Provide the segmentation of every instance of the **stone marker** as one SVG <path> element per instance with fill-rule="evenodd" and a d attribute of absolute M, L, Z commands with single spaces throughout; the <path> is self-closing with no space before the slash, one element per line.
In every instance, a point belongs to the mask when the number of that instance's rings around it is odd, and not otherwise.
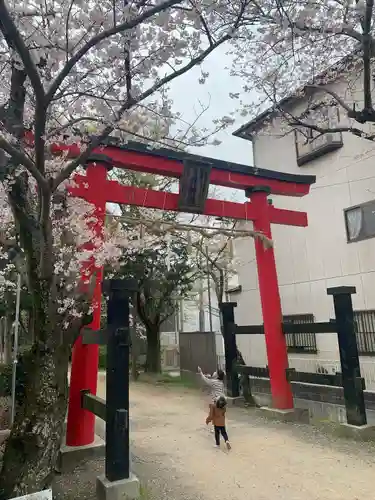
<path fill-rule="evenodd" d="M 17 497 L 13 499 L 15 500 L 51 500 L 53 499 L 52 495 L 52 491 L 53 490 L 50 489 L 46 490 L 27 495 L 21 497 Z"/>

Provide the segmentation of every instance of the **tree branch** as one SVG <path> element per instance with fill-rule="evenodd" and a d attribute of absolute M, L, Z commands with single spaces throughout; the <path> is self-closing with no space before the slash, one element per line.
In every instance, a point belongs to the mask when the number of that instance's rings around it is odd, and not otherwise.
<path fill-rule="evenodd" d="M 37 101 L 42 102 L 45 95 L 42 83 L 35 65 L 31 57 L 30 53 L 23 40 L 9 13 L 4 0 L 0 0 L 0 28 L 10 48 L 14 49 L 19 55 L 22 61 L 28 77 L 34 90 Z"/>
<path fill-rule="evenodd" d="M 89 50 L 104 40 L 116 34 L 132 29 L 156 14 L 172 6 L 182 2 L 182 0 L 166 0 L 166 1 L 151 8 L 137 17 L 106 30 L 98 34 L 92 38 L 80 49 L 76 53 L 65 65 L 53 82 L 46 96 L 48 104 L 53 98 L 60 85 L 68 75 L 72 69 L 82 57 L 84 57 Z"/>
<path fill-rule="evenodd" d="M 42 173 L 44 170 L 44 140 L 43 138 L 45 130 L 46 113 L 45 92 L 37 68 L 32 59 L 30 52 L 26 46 L 22 37 L 8 11 L 4 0 L 0 0 L 0 28 L 10 48 L 16 51 L 20 57 L 24 66 L 24 70 L 28 77 L 35 94 L 36 103 L 35 114 L 35 144 L 36 166 Z"/>
<path fill-rule="evenodd" d="M 191 1 L 191 5 L 193 5 L 193 9 L 198 13 L 200 21 L 201 21 L 203 28 L 205 32 L 210 46 L 214 43 L 214 41 L 210 31 L 207 23 L 202 14 L 199 10 L 195 3 Z"/>
<path fill-rule="evenodd" d="M 297 22 L 293 22 L 288 20 L 290 29 L 295 30 L 319 34 L 323 33 L 329 35 L 343 35 L 354 39 L 361 43 L 362 43 L 363 39 L 363 35 L 359 32 L 348 26 L 343 26 L 340 31 L 333 27 L 327 27 L 312 26 L 302 25 Z"/>
<path fill-rule="evenodd" d="M 304 122 L 293 116 L 293 121 L 288 120 L 290 127 L 302 127 L 313 130 L 317 132 L 322 135 L 328 133 L 336 133 L 349 132 L 359 137 L 364 138 L 371 141 L 375 141 L 375 134 L 367 134 L 363 131 L 355 127 L 340 127 L 332 128 L 328 127 L 326 128 Z"/>
<path fill-rule="evenodd" d="M 339 105 L 349 113 L 352 113 L 352 109 L 346 104 L 344 100 L 339 97 L 337 93 L 332 90 L 329 89 L 319 85 L 312 84 L 308 84 L 304 86 L 307 89 L 313 89 L 324 92 L 330 95 L 336 100 Z"/>
<path fill-rule="evenodd" d="M 224 36 L 183 67 L 161 79 L 146 91 L 141 94 L 137 97 L 125 102 L 118 112 L 116 122 L 118 122 L 124 112 L 145 99 L 154 93 L 159 89 L 176 78 L 182 75 L 200 63 L 218 47 L 233 37 L 229 34 Z M 53 185 L 53 190 L 56 190 L 59 185 L 65 180 L 69 178 L 76 168 L 81 164 L 85 164 L 93 150 L 100 145 L 103 140 L 116 128 L 115 124 L 106 127 L 100 135 L 91 142 L 83 153 L 69 164 L 55 179 Z"/>
<path fill-rule="evenodd" d="M 142 293 L 138 291 L 136 295 L 136 307 L 138 315 L 141 320 L 147 329 L 149 330 L 152 328 L 153 324 L 149 319 L 145 311 L 145 303 L 146 302 L 142 301 L 141 294 Z"/>
<path fill-rule="evenodd" d="M 14 147 L 7 141 L 2 137 L 0 135 L 0 149 L 2 149 L 10 155 L 13 160 L 22 165 L 28 170 L 35 179 L 40 187 L 44 189 L 48 187 L 48 184 L 46 180 L 36 167 L 34 163 L 24 154 L 21 151 L 21 150 Z"/>

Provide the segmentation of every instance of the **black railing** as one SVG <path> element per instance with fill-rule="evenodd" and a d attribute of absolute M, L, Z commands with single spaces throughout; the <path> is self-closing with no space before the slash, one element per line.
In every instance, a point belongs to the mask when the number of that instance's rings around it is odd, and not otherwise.
<path fill-rule="evenodd" d="M 366 311 L 354 311 L 354 323 L 358 349 L 358 353 L 361 355 L 375 355 L 375 310 L 368 310 Z"/>
<path fill-rule="evenodd" d="M 316 338 L 315 333 L 309 332 L 303 332 L 294 334 L 286 333 L 285 336 L 287 347 L 288 352 L 293 353 L 317 353 L 317 349 Z M 297 315 L 289 315 L 283 316 L 283 322 L 285 326 L 290 324 L 294 325 L 299 324 L 309 324 L 314 323 L 314 316 L 311 314 L 301 314 Z"/>
<path fill-rule="evenodd" d="M 356 334 L 355 321 L 351 295 L 356 293 L 355 287 L 347 286 L 328 288 L 326 293 L 333 296 L 335 319 L 328 322 L 315 323 L 311 319 L 311 315 L 304 315 L 300 317 L 284 318 L 280 325 L 285 336 L 295 336 L 301 340 L 293 341 L 292 347 L 307 347 L 311 350 L 316 348 L 315 335 L 309 339 L 309 335 L 319 333 L 323 334 L 336 333 L 338 342 L 341 366 L 341 379 L 344 395 L 348 424 L 360 426 L 367 424 L 364 397 L 364 383 L 361 377 Z M 249 325 L 239 326 L 234 323 L 234 308 L 238 304 L 227 302 L 225 307 L 232 310 L 223 318 L 226 359 L 226 372 L 231 374 L 233 380 L 238 379 L 238 374 L 233 369 L 237 361 L 236 335 L 262 335 L 266 333 L 263 325 Z M 285 377 L 288 373 L 289 381 L 300 381 L 307 378 L 310 383 L 320 380 L 326 385 L 330 382 L 334 384 L 339 384 L 339 377 L 326 374 L 308 374 L 286 369 Z M 270 376 L 271 388 L 278 383 L 271 371 Z M 237 397 L 240 393 L 232 391 L 232 396 Z M 357 312 L 357 324 L 359 317 Z M 356 331 L 360 331 L 358 325 Z M 363 327 L 364 321 L 361 317 Z"/>
<path fill-rule="evenodd" d="M 287 379 L 291 382 L 299 382 L 307 384 L 324 385 L 342 387 L 342 373 L 337 373 L 333 374 L 319 373 L 301 372 L 297 371 L 293 368 L 288 368 L 286 373 Z M 362 378 L 361 384 L 364 385 L 364 381 Z"/>
<path fill-rule="evenodd" d="M 342 374 L 340 373 L 331 374 L 319 373 L 301 372 L 297 371 L 293 368 L 287 368 L 286 373 L 287 380 L 293 382 L 317 385 L 323 385 L 341 387 L 343 386 Z M 269 372 L 268 367 L 255 367 L 244 365 L 237 365 L 235 368 L 238 373 L 244 374 L 254 378 L 264 378 L 269 379 Z M 363 378 L 359 378 L 359 383 L 362 389 L 365 390 L 365 381 Z"/>
<path fill-rule="evenodd" d="M 106 421 L 106 401 L 103 399 L 93 394 L 91 394 L 89 390 L 83 390 L 81 393 L 81 407 L 86 410 L 92 413 L 104 421 Z"/>
<path fill-rule="evenodd" d="M 269 372 L 268 367 L 255 367 L 244 365 L 236 365 L 234 370 L 238 373 L 247 375 L 251 377 L 260 378 L 269 378 Z"/>

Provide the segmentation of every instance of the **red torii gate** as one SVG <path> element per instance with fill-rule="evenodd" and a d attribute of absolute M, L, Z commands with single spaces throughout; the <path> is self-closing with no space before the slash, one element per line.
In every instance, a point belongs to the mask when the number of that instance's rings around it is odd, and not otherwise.
<path fill-rule="evenodd" d="M 209 166 L 209 183 L 245 191 L 251 202 L 239 203 L 210 199 L 205 200 L 203 213 L 206 215 L 253 221 L 254 229 L 271 238 L 271 223 L 304 227 L 307 223 L 307 213 L 275 208 L 267 199 L 269 194 L 289 196 L 303 196 L 309 193 L 310 187 L 315 181 L 315 176 L 297 175 L 261 169 L 166 149 L 152 149 L 140 143 L 130 143 L 120 147 L 116 141 L 111 140 L 94 150 L 87 164 L 86 175 L 74 175 L 74 186 L 70 188 L 70 194 L 95 204 L 98 221 L 95 228 L 97 235 L 101 233 L 105 217 L 106 202 L 134 205 L 150 208 L 174 211 L 180 211 L 179 205 L 180 195 L 128 186 L 123 186 L 119 182 L 107 179 L 107 170 L 116 167 L 182 179 L 186 162 Z M 282 315 L 274 253 L 273 248 L 265 249 L 261 240 L 257 237 L 255 244 L 258 275 L 273 403 L 274 407 L 280 409 L 293 409 L 293 396 L 285 371 L 288 366 L 287 348 L 281 325 Z M 73 352 L 67 428 L 67 446 L 79 446 L 91 444 L 94 440 L 95 415 L 81 408 L 81 390 L 88 389 L 96 395 L 98 366 L 98 345 L 83 345 L 81 336 L 75 344 Z M 98 272 L 94 298 L 96 304 L 90 329 L 100 330 L 100 306 L 102 273 Z M 68 157 L 77 157 L 81 152 L 79 145 L 54 145 L 51 149 L 52 154 L 68 153 Z"/>

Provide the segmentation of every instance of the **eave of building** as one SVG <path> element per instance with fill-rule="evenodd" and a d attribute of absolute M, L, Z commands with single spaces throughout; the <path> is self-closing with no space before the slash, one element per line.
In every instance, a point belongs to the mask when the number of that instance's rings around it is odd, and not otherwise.
<path fill-rule="evenodd" d="M 232 133 L 233 136 L 245 139 L 246 140 L 252 141 L 256 132 L 263 128 L 265 121 L 269 120 L 278 115 L 278 108 L 295 104 L 302 97 L 299 95 L 295 95 L 304 90 L 304 86 L 296 90 L 295 94 L 292 94 L 283 98 L 278 103 L 264 111 Z M 325 79 L 329 73 L 329 72 L 336 71 L 336 77 L 324 83 L 327 84 L 337 80 L 337 74 L 343 71 L 344 67 L 350 62 L 358 61 L 357 55 L 360 52 L 357 50 L 342 59 L 322 73 L 317 77 L 315 83 L 319 84 L 319 80 Z"/>

